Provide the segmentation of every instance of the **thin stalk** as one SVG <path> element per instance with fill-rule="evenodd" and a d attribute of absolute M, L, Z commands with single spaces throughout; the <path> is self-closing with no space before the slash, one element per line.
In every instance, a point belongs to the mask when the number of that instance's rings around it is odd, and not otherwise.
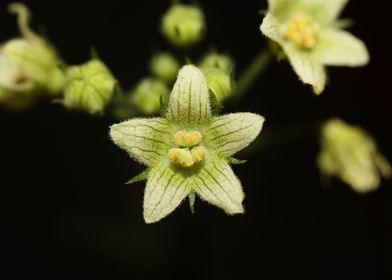
<path fill-rule="evenodd" d="M 272 55 L 269 49 L 262 51 L 258 54 L 256 56 L 241 75 L 238 80 L 236 92 L 232 99 L 235 101 L 239 101 L 244 95 L 254 84 L 256 80 L 261 74 L 265 70 L 272 60 Z"/>

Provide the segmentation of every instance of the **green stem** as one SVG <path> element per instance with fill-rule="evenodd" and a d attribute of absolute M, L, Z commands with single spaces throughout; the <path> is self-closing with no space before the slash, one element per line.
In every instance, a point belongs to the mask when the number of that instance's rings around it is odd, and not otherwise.
<path fill-rule="evenodd" d="M 272 55 L 269 49 L 262 51 L 257 55 L 240 76 L 238 80 L 236 93 L 233 97 L 234 101 L 239 101 L 244 95 L 254 84 L 256 80 L 261 74 L 265 70 L 272 60 Z"/>

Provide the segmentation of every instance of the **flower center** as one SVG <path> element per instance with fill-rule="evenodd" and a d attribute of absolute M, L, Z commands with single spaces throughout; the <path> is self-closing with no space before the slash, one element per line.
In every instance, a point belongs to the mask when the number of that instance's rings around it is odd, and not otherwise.
<path fill-rule="evenodd" d="M 184 167 L 190 167 L 199 162 L 205 159 L 206 153 L 206 148 L 200 144 L 202 140 L 202 136 L 200 132 L 196 131 L 192 131 L 188 132 L 183 130 L 180 130 L 175 133 L 172 139 L 173 143 L 177 145 L 175 148 L 171 148 L 168 153 L 171 161 L 179 164 Z"/>
<path fill-rule="evenodd" d="M 309 15 L 303 12 L 301 12 L 292 18 L 288 24 L 285 35 L 290 41 L 302 47 L 309 49 L 313 48 L 317 42 L 317 36 L 320 29 L 320 25 Z"/>

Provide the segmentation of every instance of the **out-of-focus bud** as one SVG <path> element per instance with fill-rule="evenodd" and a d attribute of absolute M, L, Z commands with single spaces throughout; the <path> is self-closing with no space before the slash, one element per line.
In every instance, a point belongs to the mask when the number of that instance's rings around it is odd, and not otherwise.
<path fill-rule="evenodd" d="M 321 172 L 328 176 L 335 176 L 339 178 L 344 182 L 351 186 L 353 190 L 359 193 L 365 193 L 376 189 L 380 186 L 381 177 L 390 177 L 392 172 L 390 164 L 386 158 L 378 151 L 376 144 L 372 137 L 365 131 L 358 127 L 349 125 L 338 119 L 332 119 L 325 124 L 322 130 L 321 141 L 322 149 L 318 157 L 318 164 Z"/>
<path fill-rule="evenodd" d="M 34 85 L 32 81 L 26 77 L 19 67 L 18 67 L 0 51 L 0 105 L 8 109 L 13 110 L 21 110 L 26 108 L 30 106 L 33 102 L 35 95 Z"/>
<path fill-rule="evenodd" d="M 86 63 L 79 66 L 73 66 L 68 68 L 67 73 L 68 81 L 65 88 L 63 100 L 59 101 L 61 103 L 67 108 L 86 112 L 90 114 L 101 114 L 111 100 L 115 90 L 116 82 L 108 68 L 98 59 L 93 59 Z"/>
<path fill-rule="evenodd" d="M 222 102 L 227 98 L 233 93 L 233 84 L 230 73 L 229 75 L 215 68 L 201 68 L 202 71 L 206 79 L 209 90 L 213 93 L 219 102 Z"/>
<path fill-rule="evenodd" d="M 19 27 L 22 37 L 10 40 L 2 44 L 0 48 L 0 92 L 1 90 L 0 102 L 3 106 L 13 109 L 25 109 L 35 101 L 40 98 L 45 96 L 50 97 L 61 93 L 65 80 L 64 74 L 59 67 L 61 61 L 56 52 L 45 40 L 34 33 L 29 27 L 30 13 L 26 6 L 22 4 L 11 4 L 9 7 L 10 12 L 17 14 Z"/>
<path fill-rule="evenodd" d="M 210 53 L 206 55 L 205 55 L 200 62 L 199 65 L 202 68 L 214 68 L 219 70 L 227 74 L 231 75 L 234 69 L 234 63 L 231 57 L 223 54 L 214 53 Z"/>
<path fill-rule="evenodd" d="M 37 84 L 37 86 L 41 88 L 43 94 L 56 95 L 60 93 L 64 85 L 65 80 L 64 78 L 64 74 L 58 66 L 60 62 L 53 50 L 48 45 L 43 42 L 38 42 L 32 43 L 23 39 L 13 39 L 5 44 L 2 49 L 3 55 L 7 57 L 22 71 L 26 78 Z"/>
<path fill-rule="evenodd" d="M 191 5 L 179 4 L 175 4 L 169 8 L 169 9 L 164 15 L 162 20 L 162 24 L 161 28 L 163 33 L 168 39 L 172 43 L 177 46 L 182 47 L 188 47 L 198 42 L 203 38 L 206 28 L 205 19 L 203 13 L 201 9 L 195 6 Z"/>
<path fill-rule="evenodd" d="M 149 78 L 145 78 L 139 82 L 135 89 L 131 93 L 131 97 L 134 104 L 139 110 L 146 114 L 157 114 L 160 110 L 160 99 L 161 95 L 169 95 L 169 90 L 165 83 L 157 79 Z"/>
<path fill-rule="evenodd" d="M 153 74 L 158 78 L 164 81 L 169 84 L 171 84 L 175 81 L 178 71 L 180 67 L 180 63 L 177 61 L 175 57 L 168 53 L 157 53 L 152 59 L 150 65 L 150 69 L 152 73 Z"/>
<path fill-rule="evenodd" d="M 64 84 L 64 75 L 59 66 L 61 61 L 53 47 L 42 38 L 37 35 L 29 28 L 28 24 L 30 17 L 30 13 L 25 5 L 16 3 L 9 6 L 10 11 L 17 14 L 19 27 L 23 38 L 18 39 L 14 39 L 7 42 L 2 46 L 2 54 L 14 63 L 26 77 L 39 86 L 45 91 L 50 94 L 59 94 L 61 91 Z"/>

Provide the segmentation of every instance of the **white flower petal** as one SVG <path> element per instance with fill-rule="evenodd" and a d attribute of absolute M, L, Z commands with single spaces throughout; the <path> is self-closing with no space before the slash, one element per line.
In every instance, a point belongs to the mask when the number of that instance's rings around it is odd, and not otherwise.
<path fill-rule="evenodd" d="M 353 67 L 358 66 L 362 66 L 368 63 L 369 59 L 369 55 L 365 44 L 359 39 L 348 32 L 340 30 L 330 29 L 320 33 L 319 38 L 319 42 L 316 47 L 312 52 L 312 56 L 321 63 L 332 66 L 348 66 Z"/>
<path fill-rule="evenodd" d="M 318 19 L 321 23 L 326 24 L 330 24 L 336 20 L 345 6 L 349 0 L 269 0 L 269 7 L 268 12 L 272 14 L 279 22 L 279 23 L 283 23 L 296 13 L 305 12 L 313 17 Z"/>
<path fill-rule="evenodd" d="M 244 197 L 244 195 L 240 181 L 236 177 L 228 163 L 221 159 L 217 159 L 206 164 L 200 171 L 200 172 L 192 177 L 193 188 L 202 199 L 214 205 L 223 209 L 226 213 L 231 214 L 243 213 L 244 211 L 242 204 Z"/>
<path fill-rule="evenodd" d="M 151 165 L 159 163 L 163 154 L 167 153 L 170 147 L 170 141 L 171 137 L 169 124 L 165 119 L 157 118 L 153 118 L 149 119 L 134 119 L 117 124 L 112 125 L 110 131 L 110 135 L 114 143 L 128 152 L 131 157 L 147 165 Z"/>
<path fill-rule="evenodd" d="M 326 81 L 326 72 L 324 66 L 319 62 L 312 58 L 311 55 L 303 51 L 298 50 L 294 47 L 287 44 L 283 45 L 286 54 L 294 70 L 303 82 L 312 86 L 313 90 L 316 94 L 320 94 L 324 90 Z"/>
<path fill-rule="evenodd" d="M 261 131 L 264 120 L 263 116 L 251 113 L 234 113 L 215 117 L 213 118 L 209 126 L 208 137 L 207 141 L 212 145 L 217 153 L 224 156 L 230 156 L 241 150 L 250 144 L 257 136 Z"/>
<path fill-rule="evenodd" d="M 348 0 L 299 0 L 299 5 L 308 9 L 306 9 L 308 13 L 313 15 L 320 20 L 325 23 L 330 23 L 336 20 L 339 16 L 341 12 L 347 4 Z"/>
<path fill-rule="evenodd" d="M 210 110 L 208 86 L 204 76 L 198 68 L 192 65 L 186 65 L 179 72 L 177 79 L 170 97 L 167 114 L 167 118 L 178 122 L 193 123 L 203 123 L 209 120 L 211 114 Z"/>
<path fill-rule="evenodd" d="M 280 29 L 279 23 L 277 19 L 270 13 L 268 13 L 264 18 L 262 23 L 260 27 L 261 32 L 266 36 L 271 39 L 275 41 L 280 43 L 283 39 Z"/>
<path fill-rule="evenodd" d="M 144 197 L 144 218 L 146 223 L 153 223 L 158 221 L 168 215 L 178 207 L 184 199 L 190 192 L 189 179 L 169 167 L 161 165 L 158 165 L 151 170 L 149 176 L 146 187 Z"/>
<path fill-rule="evenodd" d="M 280 21 L 284 21 L 295 9 L 300 1 L 296 0 L 295 1 L 291 0 L 268 0 L 268 1 L 269 6 L 268 11 Z"/>

